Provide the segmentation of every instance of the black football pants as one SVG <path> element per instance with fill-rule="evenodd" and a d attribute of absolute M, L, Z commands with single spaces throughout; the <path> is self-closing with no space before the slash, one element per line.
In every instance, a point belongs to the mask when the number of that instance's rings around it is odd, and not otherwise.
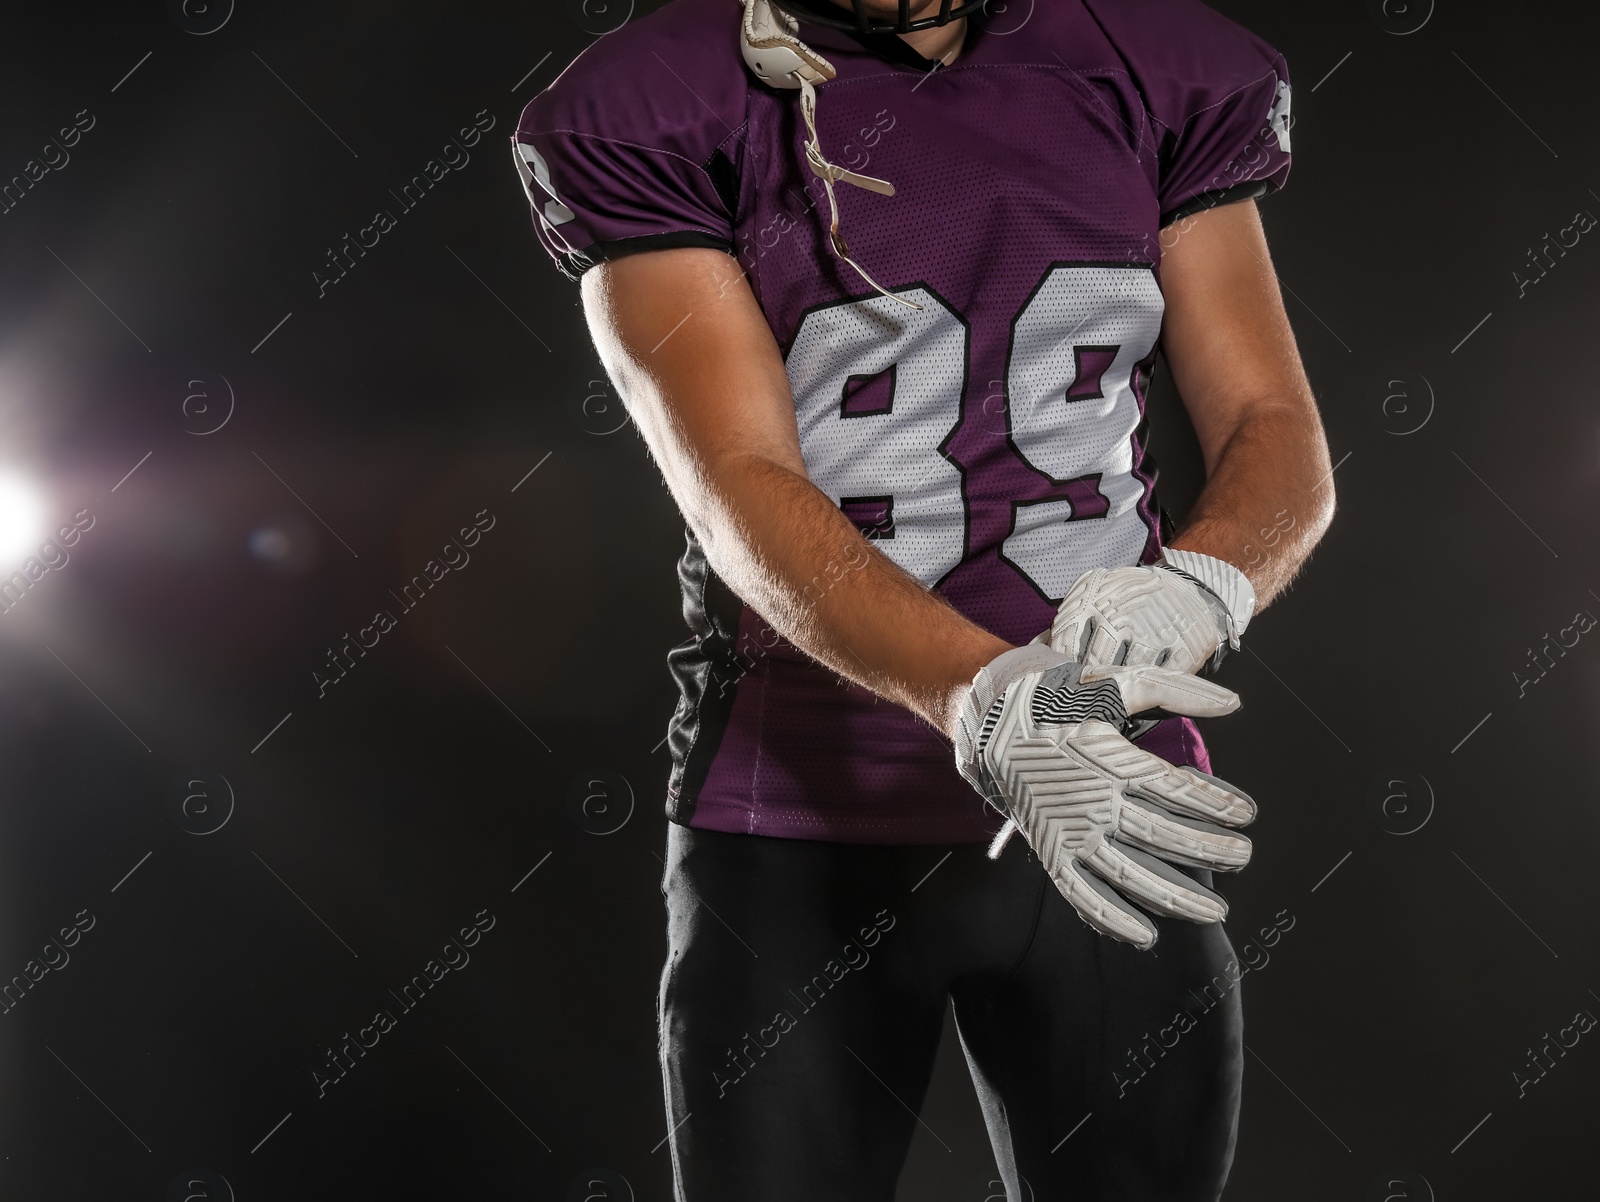
<path fill-rule="evenodd" d="M 710 832 L 670 825 L 664 886 L 669 918 L 669 951 L 660 993 L 661 1051 L 678 1202 L 891 1202 L 932 1071 L 946 1007 L 953 998 L 957 1025 L 1010 1202 L 1210 1202 L 1220 1196 L 1233 1154 L 1242 1074 L 1242 1019 L 1232 947 L 1222 929 L 1157 918 L 1161 937 L 1150 953 L 1094 933 L 1060 896 L 1020 836 L 992 863 L 981 844 L 934 846 L 851 845 Z"/>

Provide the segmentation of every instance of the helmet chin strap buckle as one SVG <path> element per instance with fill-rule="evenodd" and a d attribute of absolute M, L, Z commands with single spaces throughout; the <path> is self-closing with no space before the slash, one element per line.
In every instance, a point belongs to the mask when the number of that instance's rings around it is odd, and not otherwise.
<path fill-rule="evenodd" d="M 808 135 L 804 149 L 810 171 L 823 181 L 830 208 L 829 241 L 834 254 L 851 267 L 872 289 L 908 308 L 921 312 L 922 306 L 885 289 L 872 278 L 851 255 L 841 232 L 835 183 L 844 183 L 888 197 L 896 195 L 892 182 L 855 172 L 832 163 L 822 151 L 816 120 L 816 84 L 836 78 L 836 68 L 798 38 L 798 21 L 773 6 L 772 0 L 744 0 L 741 46 L 744 61 L 755 76 L 770 87 L 800 91 L 801 108 Z"/>
<path fill-rule="evenodd" d="M 895 187 L 887 181 L 853 172 L 833 164 L 823 154 L 815 121 L 816 90 L 810 81 L 802 81 L 800 90 L 802 113 L 810 136 L 805 145 L 807 160 L 812 172 L 823 180 L 830 207 L 830 244 L 835 255 L 850 266 L 874 290 L 904 306 L 920 312 L 923 306 L 885 289 L 853 258 L 840 230 L 839 211 L 834 184 L 841 181 L 887 197 L 895 196 Z"/>

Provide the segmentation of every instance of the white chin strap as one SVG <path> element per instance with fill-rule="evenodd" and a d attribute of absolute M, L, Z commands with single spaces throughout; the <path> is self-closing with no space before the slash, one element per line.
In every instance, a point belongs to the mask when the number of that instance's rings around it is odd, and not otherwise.
<path fill-rule="evenodd" d="M 830 242 L 835 255 L 850 265 L 865 282 L 881 294 L 905 306 L 920 311 L 922 307 L 881 287 L 853 258 L 839 228 L 840 220 L 834 184 L 845 183 L 889 197 L 895 196 L 895 187 L 885 180 L 853 172 L 830 162 L 822 152 L 815 116 L 817 99 L 815 85 L 836 78 L 836 68 L 797 38 L 798 22 L 774 6 L 771 0 L 744 0 L 741 46 L 743 57 L 753 74 L 770 87 L 800 91 L 801 108 L 809 136 L 804 146 L 810 171 L 823 180 L 830 207 Z"/>
<path fill-rule="evenodd" d="M 798 22 L 787 14 L 775 8 L 770 0 L 742 0 L 744 7 L 742 49 L 744 60 L 756 76 L 769 86 L 785 89 L 799 88 L 803 82 L 815 84 L 833 79 L 836 74 L 835 67 L 797 38 Z"/>

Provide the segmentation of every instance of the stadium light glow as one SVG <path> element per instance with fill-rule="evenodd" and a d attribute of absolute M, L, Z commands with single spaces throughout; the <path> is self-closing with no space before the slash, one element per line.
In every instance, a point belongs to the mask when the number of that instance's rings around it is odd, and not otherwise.
<path fill-rule="evenodd" d="M 35 490 L 22 480 L 13 476 L 0 476 L 0 563 L 8 565 L 36 551 L 46 535 L 43 523 L 43 504 Z"/>

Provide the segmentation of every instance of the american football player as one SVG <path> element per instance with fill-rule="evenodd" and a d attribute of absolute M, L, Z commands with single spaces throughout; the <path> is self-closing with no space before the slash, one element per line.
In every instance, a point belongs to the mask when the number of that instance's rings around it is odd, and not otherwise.
<path fill-rule="evenodd" d="M 1281 300 L 1254 202 L 1283 185 L 1290 163 L 1289 75 L 1274 49 L 1195 0 L 1024 0 L 999 6 L 953 0 L 674 0 L 596 42 L 524 110 L 512 146 L 540 241 L 580 289 L 595 343 L 688 524 L 680 574 L 690 638 L 668 656 L 682 696 L 672 721 L 666 870 L 669 952 L 659 997 L 660 1049 L 678 1199 L 892 1199 L 951 1004 L 1008 1197 L 1217 1199 L 1231 1165 L 1242 1075 L 1242 1007 L 1233 987 L 1174 1035 L 1170 1024 L 1233 960 L 1213 875 L 1248 862 L 1252 798 L 1215 777 L 1194 722 L 1238 707 L 1210 673 L 1296 573 L 1332 519 L 1333 485 L 1323 431 Z M 1180 530 L 1164 529 L 1143 430 L 1144 401 L 1160 347 L 1204 451 L 1207 484 Z M 1128 1087 L 1130 1058 L 1166 1082 Z"/>

